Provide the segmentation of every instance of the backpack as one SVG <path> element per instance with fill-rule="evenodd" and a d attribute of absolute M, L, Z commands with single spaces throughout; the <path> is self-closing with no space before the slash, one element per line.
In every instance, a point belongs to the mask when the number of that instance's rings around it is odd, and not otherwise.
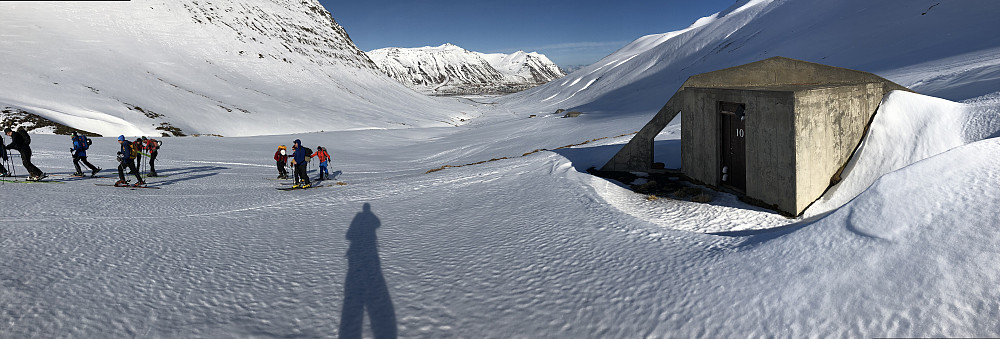
<path fill-rule="evenodd" d="M 16 132 L 23 138 L 25 146 L 30 145 L 31 140 L 30 139 L 30 135 L 28 134 L 26 129 L 22 126 L 18 128 Z"/>
<path fill-rule="evenodd" d="M 133 142 L 132 144 L 131 142 L 131 147 L 132 151 L 130 152 L 131 154 L 131 159 L 135 159 L 139 157 L 138 156 L 141 150 L 141 144 L 139 143 Z"/>
<path fill-rule="evenodd" d="M 81 146 L 80 150 L 83 151 L 88 150 L 90 145 L 92 144 L 92 141 L 84 135 L 80 134 L 77 138 Z"/>
<path fill-rule="evenodd" d="M 302 146 L 304 147 L 305 155 L 305 159 L 307 163 L 310 159 L 313 152 L 310 148 Z"/>

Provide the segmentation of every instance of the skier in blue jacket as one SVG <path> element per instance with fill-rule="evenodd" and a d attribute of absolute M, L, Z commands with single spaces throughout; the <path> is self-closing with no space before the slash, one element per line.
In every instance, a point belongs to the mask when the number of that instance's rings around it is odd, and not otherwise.
<path fill-rule="evenodd" d="M 300 140 L 297 139 L 293 141 L 295 146 L 294 149 L 293 158 L 295 166 L 295 170 L 298 177 L 301 182 L 297 182 L 292 188 L 309 188 L 311 185 L 307 173 L 307 162 L 310 158 L 312 152 L 302 145 Z"/>
<path fill-rule="evenodd" d="M 125 179 L 124 170 L 129 169 L 131 174 L 135 175 L 138 182 L 132 186 L 142 186 L 146 184 L 140 176 L 134 162 L 138 152 L 128 140 L 123 135 L 118 137 L 118 141 L 121 146 L 121 150 L 118 152 L 119 160 L 118 173 L 120 180 L 113 185 L 118 186 L 128 186 L 128 183 Z"/>
<path fill-rule="evenodd" d="M 84 176 L 79 163 L 82 161 L 84 165 L 90 168 L 92 173 L 91 176 L 95 176 L 101 169 L 88 162 L 86 151 L 89 147 L 90 142 L 86 136 L 74 131 L 71 136 L 71 139 L 73 143 L 73 147 L 71 151 L 73 155 L 73 161 L 76 171 L 73 175 L 76 176 Z"/>

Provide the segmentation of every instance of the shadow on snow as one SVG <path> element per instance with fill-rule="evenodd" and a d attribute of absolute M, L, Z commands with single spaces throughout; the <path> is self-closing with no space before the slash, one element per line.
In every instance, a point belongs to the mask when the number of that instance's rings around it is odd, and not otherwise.
<path fill-rule="evenodd" d="M 348 260 L 348 270 L 344 285 L 344 299 L 339 332 L 341 338 L 361 338 L 365 313 L 367 312 L 374 338 L 397 338 L 397 323 L 394 308 L 381 267 L 376 231 L 381 225 L 379 218 L 372 212 L 370 203 L 365 203 L 362 210 L 353 219 L 345 236 L 350 243 L 346 256 Z"/>

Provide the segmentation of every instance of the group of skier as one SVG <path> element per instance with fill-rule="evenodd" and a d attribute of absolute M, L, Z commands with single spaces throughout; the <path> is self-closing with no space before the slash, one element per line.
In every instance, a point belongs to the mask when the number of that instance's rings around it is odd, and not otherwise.
<path fill-rule="evenodd" d="M 332 158 L 324 147 L 318 145 L 316 153 L 302 145 L 300 139 L 296 139 L 293 143 L 291 154 L 289 155 L 286 145 L 280 145 L 275 153 L 274 158 L 278 171 L 278 179 L 288 179 L 288 173 L 285 168 L 288 162 L 289 157 L 292 157 L 293 174 L 294 178 L 292 188 L 310 188 L 312 186 L 307 173 L 308 167 L 308 162 L 313 158 L 317 158 L 319 161 L 320 180 L 329 179 L 328 165 Z"/>
<path fill-rule="evenodd" d="M 126 169 L 137 178 L 136 182 L 130 186 L 139 187 L 147 185 L 140 175 L 137 166 L 140 154 L 149 157 L 149 171 L 146 177 L 156 177 L 155 166 L 155 158 L 162 143 L 154 139 L 144 137 L 138 138 L 134 141 L 128 141 L 124 135 L 120 135 L 117 140 L 121 147 L 117 158 L 119 163 L 118 170 L 119 181 L 114 184 L 116 186 L 129 186 L 129 182 L 126 180 L 125 171 Z"/>
<path fill-rule="evenodd" d="M 149 171 L 146 177 L 156 177 L 155 161 L 162 142 L 151 138 L 141 137 L 129 142 L 123 134 L 116 138 L 121 147 L 118 153 L 118 180 L 113 186 L 129 186 L 140 187 L 146 185 L 137 167 L 140 155 L 148 157 Z M 319 180 L 329 179 L 328 166 L 332 159 L 326 148 L 318 145 L 316 152 L 302 145 L 301 140 L 295 139 L 290 153 L 285 145 L 280 145 L 274 155 L 278 171 L 278 179 L 288 179 L 287 165 L 290 157 L 294 178 L 292 188 L 312 188 L 307 172 L 309 162 L 315 157 L 319 162 Z M 0 156 L 6 163 L 9 159 L 9 150 L 15 150 L 20 153 L 23 166 L 29 173 L 28 181 L 38 181 L 48 176 L 31 163 L 30 134 L 21 126 L 16 131 L 5 127 L 4 134 L 11 138 L 11 144 L 4 145 L 2 136 L 0 139 Z M 71 135 L 72 146 L 71 150 L 73 163 L 76 171 L 71 176 L 85 177 L 80 163 L 90 169 L 92 178 L 103 169 L 87 161 L 87 151 L 92 143 L 91 139 L 74 130 Z M 12 175 L 0 162 L 0 176 L 6 177 Z M 136 183 L 130 184 L 126 178 L 126 170 L 136 178 Z"/>
<path fill-rule="evenodd" d="M 135 162 L 140 154 L 149 157 L 149 171 L 147 176 L 152 177 L 157 176 L 155 169 L 155 160 L 162 142 L 151 138 L 144 137 L 138 138 L 134 141 L 129 141 L 123 136 L 119 136 L 118 141 L 122 148 L 118 153 L 118 167 L 119 181 L 113 185 L 118 186 L 125 186 L 129 184 L 125 177 L 124 169 L 128 169 L 137 178 L 137 182 L 131 186 L 145 186 Z M 2 137 L 0 137 L 0 156 L 6 163 L 9 159 L 9 150 L 15 150 L 20 153 L 23 167 L 28 171 L 28 181 L 38 181 L 48 176 L 31 162 L 30 136 L 22 125 L 15 131 L 10 128 L 5 128 L 4 133 L 11 138 L 11 144 L 4 145 Z M 81 163 L 90 169 L 92 178 L 103 169 L 89 162 L 87 158 L 87 152 L 93 140 L 74 130 L 71 134 L 72 147 L 70 150 L 75 171 L 71 176 L 85 177 L 81 167 Z M 6 177 L 12 175 L 3 164 L 0 164 L 0 176 Z"/>

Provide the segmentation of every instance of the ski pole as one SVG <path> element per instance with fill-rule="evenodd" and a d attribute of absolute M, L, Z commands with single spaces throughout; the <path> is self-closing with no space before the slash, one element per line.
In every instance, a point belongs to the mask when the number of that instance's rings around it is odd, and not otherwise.
<path fill-rule="evenodd" d="M 6 149 L 6 150 L 10 164 L 10 172 L 12 177 L 16 177 L 16 173 L 15 168 L 12 157 L 13 157 L 13 154 L 9 152 L 9 149 Z"/>

